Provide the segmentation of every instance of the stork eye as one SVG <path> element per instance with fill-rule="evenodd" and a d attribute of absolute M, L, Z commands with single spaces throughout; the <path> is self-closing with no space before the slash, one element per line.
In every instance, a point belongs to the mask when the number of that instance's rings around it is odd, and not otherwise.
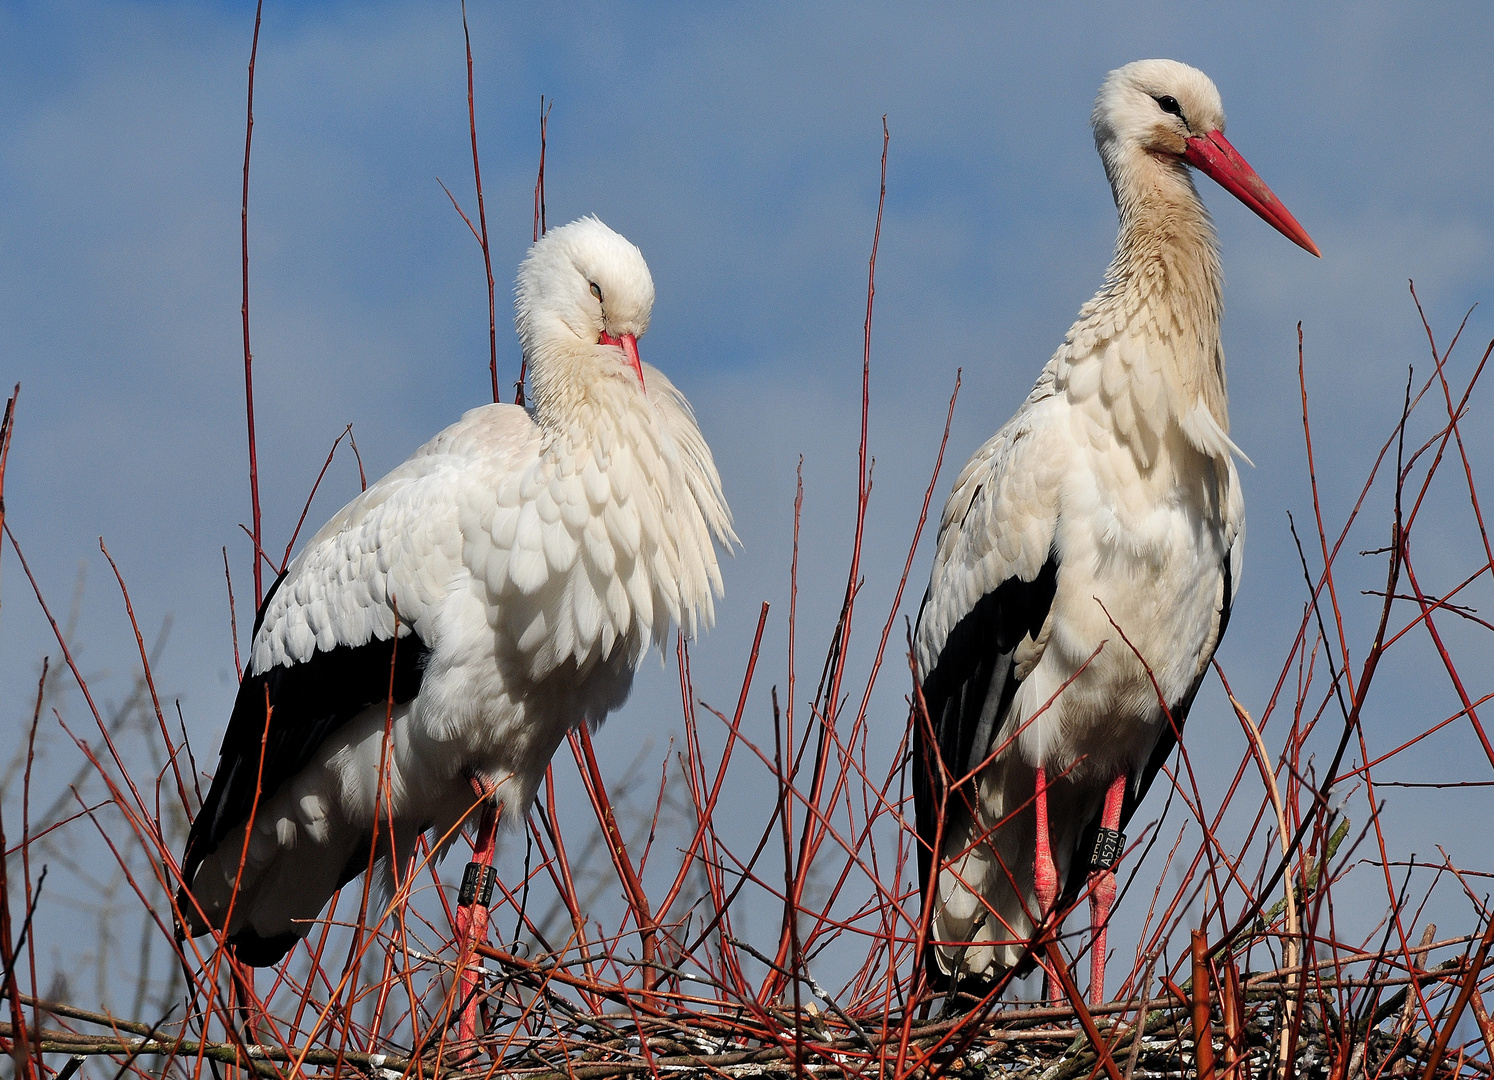
<path fill-rule="evenodd" d="M 602 302 L 603 296 L 601 289 L 594 281 L 590 285 L 590 290 L 599 302 Z"/>
<path fill-rule="evenodd" d="M 1163 111 L 1182 118 L 1182 113 L 1181 106 L 1175 97 L 1168 95 L 1163 95 L 1155 98 L 1156 102 Z"/>

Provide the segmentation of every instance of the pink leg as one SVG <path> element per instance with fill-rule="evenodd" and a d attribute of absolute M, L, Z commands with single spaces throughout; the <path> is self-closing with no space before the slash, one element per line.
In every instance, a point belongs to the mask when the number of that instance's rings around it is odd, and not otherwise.
<path fill-rule="evenodd" d="M 1040 765 L 1035 772 L 1035 807 L 1036 819 L 1035 840 L 1034 885 L 1039 907 L 1039 918 L 1045 921 L 1053 910 L 1058 890 L 1057 872 L 1050 845 L 1046 772 Z"/>
<path fill-rule="evenodd" d="M 460 1009 L 459 1038 L 464 1045 L 465 1054 L 476 1037 L 479 1008 L 477 990 L 479 974 L 471 960 L 475 945 L 486 942 L 489 911 L 494 875 L 492 867 L 496 844 L 496 828 L 501 807 L 488 803 L 484 805 L 472 861 L 468 865 L 461 892 L 456 918 L 456 933 L 461 971 L 458 1002 Z M 474 780 L 474 786 L 481 795 L 482 790 Z"/>
<path fill-rule="evenodd" d="M 1090 900 L 1092 934 L 1090 1002 L 1093 1006 L 1103 1004 L 1105 1000 L 1105 971 L 1108 917 L 1116 895 L 1116 879 L 1112 863 L 1092 873 Z M 1122 772 L 1113 779 L 1107 791 L 1102 820 L 1103 829 L 1112 831 L 1117 838 L 1128 774 Z M 1114 858 L 1119 858 L 1119 846 L 1124 843 L 1121 837 L 1115 844 Z M 1102 832 L 1102 844 L 1106 838 Z"/>

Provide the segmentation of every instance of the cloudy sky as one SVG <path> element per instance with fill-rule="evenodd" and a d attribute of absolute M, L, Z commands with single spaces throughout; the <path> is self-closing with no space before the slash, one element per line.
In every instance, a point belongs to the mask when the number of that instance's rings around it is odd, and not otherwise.
<path fill-rule="evenodd" d="M 1303 323 L 1325 518 L 1340 523 L 1397 415 L 1408 364 L 1427 368 L 1427 345 L 1406 286 L 1413 279 L 1441 340 L 1490 292 L 1494 254 L 1488 10 L 1478 6 L 1302 5 L 845 5 L 487 4 L 470 8 L 487 213 L 498 285 L 500 373 L 511 384 L 520 361 L 508 314 L 509 282 L 530 238 L 540 94 L 552 98 L 547 189 L 551 224 L 594 212 L 643 248 L 659 297 L 643 352 L 691 397 L 719 462 L 744 548 L 728 566 L 719 624 L 695 654 L 701 696 L 731 701 L 762 600 L 774 605 L 751 722 L 767 723 L 766 688 L 782 681 L 795 466 L 804 458 L 802 641 L 827 641 L 844 581 L 852 509 L 866 264 L 875 212 L 882 115 L 892 132 L 873 348 L 871 450 L 877 456 L 856 662 L 864 675 L 909 542 L 957 369 L 964 379 L 936 506 L 960 462 L 1014 410 L 1110 258 L 1115 213 L 1086 123 L 1104 72 L 1135 58 L 1169 55 L 1205 69 L 1223 93 L 1231 139 L 1319 242 L 1324 259 L 1311 259 L 1205 180 L 1224 251 L 1233 436 L 1256 465 L 1244 470 L 1250 524 L 1245 583 L 1220 657 L 1245 703 L 1260 710 L 1286 655 L 1306 598 L 1286 516 L 1311 517 L 1296 378 L 1295 324 Z M 76 610 L 75 645 L 102 701 L 122 701 L 132 689 L 134 645 L 98 537 L 121 565 L 147 638 L 172 621 L 155 676 L 204 752 L 216 744 L 235 686 L 221 548 L 228 547 L 244 627 L 251 593 L 239 303 L 239 191 L 252 4 L 0 3 L 0 381 L 24 386 L 5 492 L 7 517 L 59 619 Z M 486 300 L 480 253 L 437 181 L 474 213 L 459 7 L 443 4 L 290 4 L 268 2 L 260 44 L 249 234 L 262 496 L 269 549 L 282 550 L 331 441 L 351 422 L 370 477 L 381 474 L 464 410 L 489 399 Z M 30 719 L 39 658 L 57 651 L 9 547 L 0 561 L 0 703 L 14 732 Z M 1425 656 L 1390 663 L 1373 706 L 1372 753 L 1455 711 Z M 1405 855 L 1443 841 L 1475 864 L 1489 845 L 1430 825 L 1487 801 L 1395 791 L 1390 825 Z M 625 750 L 675 730 L 674 674 L 648 664 L 631 703 L 600 736 Z M 1431 590 L 1475 569 L 1468 524 L 1449 497 L 1447 519 L 1420 538 Z M 1456 723 L 1395 778 L 1489 777 L 1467 723 Z M 1362 652 L 1383 568 L 1349 553 L 1345 617 Z M 907 683 L 898 660 L 875 703 L 878 738 L 896 741 Z M 357 489 L 356 467 L 340 454 L 310 515 L 316 525 Z M 1219 732 L 1231 764 L 1243 750 L 1238 727 L 1211 690 L 1191 723 Z M 1385 542 L 1388 495 L 1378 488 L 1347 551 Z M 1487 692 L 1488 639 L 1453 634 L 1477 693 Z M 1494 329 L 1488 307 L 1475 310 L 1457 364 L 1462 379 Z M 63 785 L 77 754 L 51 739 L 42 775 Z M 911 616 L 928 570 L 927 534 L 903 608 Z M 55 705 L 82 722 L 80 698 L 59 682 Z M 1490 435 L 1470 428 L 1469 453 L 1488 462 Z"/>

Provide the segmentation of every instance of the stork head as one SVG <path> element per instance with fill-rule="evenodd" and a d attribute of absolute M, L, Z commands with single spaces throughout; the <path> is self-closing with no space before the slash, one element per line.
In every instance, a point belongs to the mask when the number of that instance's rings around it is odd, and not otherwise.
<path fill-rule="evenodd" d="M 522 346 L 538 385 L 548 361 L 564 356 L 598 360 L 643 387 L 643 372 L 636 341 L 647 329 L 655 294 L 651 275 L 639 249 L 592 215 L 551 230 L 533 245 L 520 267 L 516 287 L 516 325 Z"/>
<path fill-rule="evenodd" d="M 1159 162 L 1179 170 L 1184 162 L 1204 172 L 1284 235 L 1314 255 L 1321 254 L 1312 240 L 1255 172 L 1224 138 L 1225 117 L 1220 96 L 1213 82 L 1201 71 L 1176 61 L 1157 59 L 1134 62 L 1111 72 L 1100 90 L 1092 116 L 1095 140 L 1119 202 L 1127 182 L 1147 170 L 1148 163 Z"/>

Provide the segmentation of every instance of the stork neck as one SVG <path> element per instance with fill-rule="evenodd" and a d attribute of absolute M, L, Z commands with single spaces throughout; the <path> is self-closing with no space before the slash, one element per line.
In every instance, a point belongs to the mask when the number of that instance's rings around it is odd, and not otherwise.
<path fill-rule="evenodd" d="M 1217 242 L 1209 215 L 1193 183 L 1189 168 L 1180 161 L 1137 150 L 1124 162 L 1106 161 L 1120 220 L 1116 253 L 1107 273 L 1105 291 L 1129 313 L 1149 312 L 1150 334 L 1165 337 L 1170 370 L 1165 371 L 1175 413 L 1184 415 L 1201 402 L 1224 432 L 1228 431 L 1226 380 L 1219 330 L 1222 311 L 1222 278 Z"/>
<path fill-rule="evenodd" d="M 582 429 L 609 422 L 637 405 L 636 383 L 629 385 L 632 374 L 617 364 L 600 362 L 591 348 L 541 345 L 529 351 L 528 370 L 532 416 L 541 429 L 562 433 L 572 432 L 583 418 Z"/>
<path fill-rule="evenodd" d="M 1111 171 L 1112 186 L 1119 216 L 1118 250 L 1111 269 L 1129 277 L 1162 271 L 1166 276 L 1159 282 L 1169 294 L 1195 294 L 1217 310 L 1222 287 L 1217 241 L 1209 215 L 1193 183 L 1191 170 L 1181 161 L 1138 150 L 1127 168 Z"/>

